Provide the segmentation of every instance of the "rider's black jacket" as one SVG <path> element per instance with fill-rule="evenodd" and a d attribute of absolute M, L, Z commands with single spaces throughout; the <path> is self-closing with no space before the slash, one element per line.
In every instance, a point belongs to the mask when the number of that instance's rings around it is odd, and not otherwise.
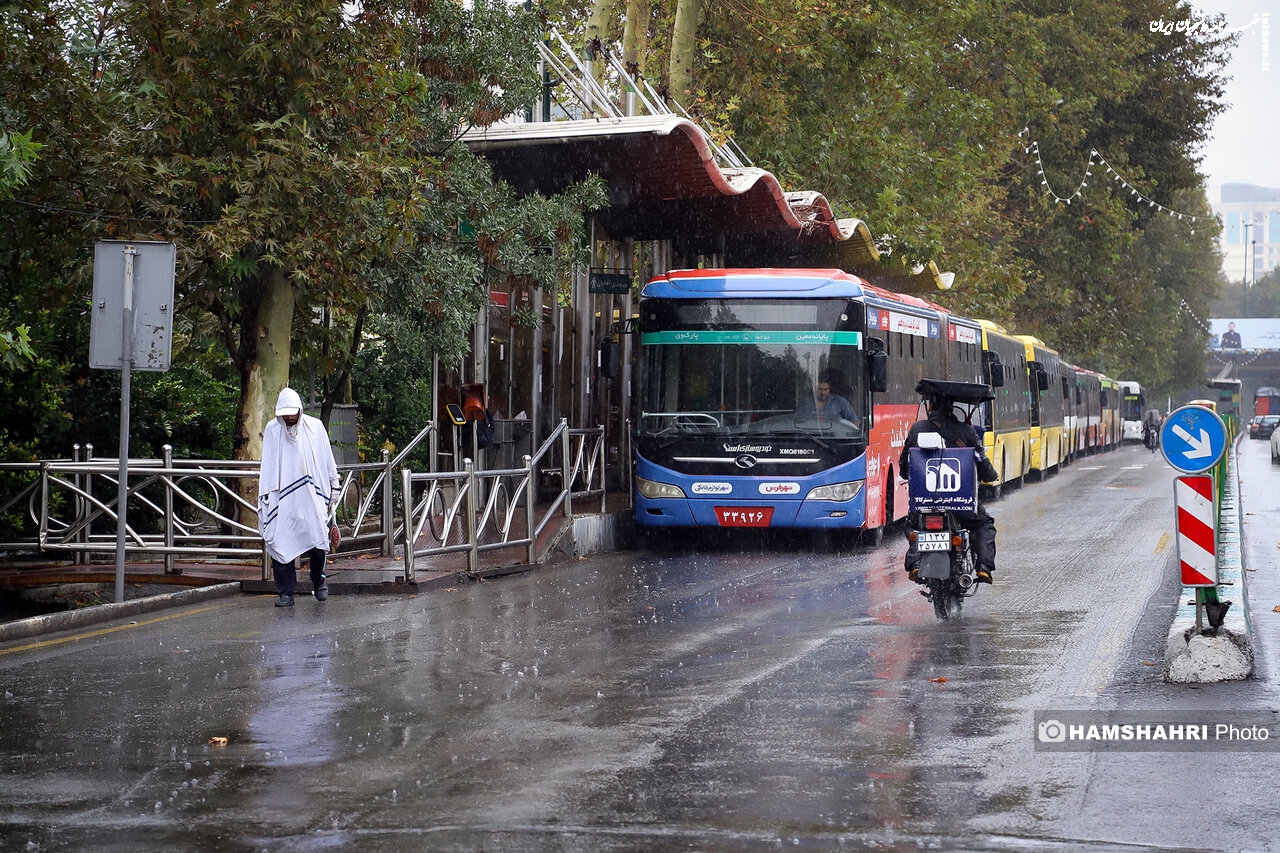
<path fill-rule="evenodd" d="M 998 473 L 987 457 L 982 443 L 973 427 L 969 424 L 961 421 L 949 412 L 945 413 L 934 412 L 925 420 L 917 421 L 911 428 L 904 442 L 899 461 L 899 475 L 906 480 L 909 475 L 909 448 L 918 446 L 918 435 L 923 432 L 938 432 L 947 447 L 974 447 L 978 475 L 983 482 L 992 482 L 998 478 Z"/>

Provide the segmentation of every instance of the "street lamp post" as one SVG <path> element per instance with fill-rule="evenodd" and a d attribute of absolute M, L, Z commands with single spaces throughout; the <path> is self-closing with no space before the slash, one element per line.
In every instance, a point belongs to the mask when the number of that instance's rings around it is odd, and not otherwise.
<path fill-rule="evenodd" d="M 1253 222 L 1248 222 L 1244 224 L 1244 278 L 1240 280 L 1240 288 L 1244 293 L 1244 299 L 1240 308 L 1240 316 L 1244 317 L 1249 315 L 1249 265 L 1249 236 L 1249 228 L 1253 228 Z"/>

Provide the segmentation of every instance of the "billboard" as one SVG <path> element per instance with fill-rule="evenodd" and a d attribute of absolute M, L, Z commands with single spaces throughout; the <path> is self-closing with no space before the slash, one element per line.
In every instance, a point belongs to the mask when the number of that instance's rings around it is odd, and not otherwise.
<path fill-rule="evenodd" d="M 1227 318 L 1210 320 L 1210 336 L 1209 347 L 1213 350 L 1280 350 L 1280 318 Z"/>

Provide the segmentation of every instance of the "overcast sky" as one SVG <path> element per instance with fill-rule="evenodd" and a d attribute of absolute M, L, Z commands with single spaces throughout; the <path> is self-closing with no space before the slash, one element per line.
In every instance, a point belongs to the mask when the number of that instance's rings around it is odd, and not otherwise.
<path fill-rule="evenodd" d="M 1215 121 L 1210 140 L 1205 147 L 1201 169 L 1208 177 L 1209 184 L 1232 182 L 1250 183 L 1280 189 L 1280 54 L 1280 0 L 1194 0 L 1194 5 L 1207 14 L 1221 13 L 1225 15 L 1228 28 L 1245 28 L 1226 71 L 1232 78 L 1227 84 L 1226 97 L 1230 108 Z M 1257 16 L 1262 19 L 1251 24 Z"/>

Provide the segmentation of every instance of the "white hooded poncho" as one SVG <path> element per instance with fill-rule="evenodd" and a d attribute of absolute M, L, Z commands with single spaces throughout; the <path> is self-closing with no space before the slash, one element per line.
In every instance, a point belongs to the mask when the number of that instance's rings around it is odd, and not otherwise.
<path fill-rule="evenodd" d="M 295 390 L 286 388 L 280 392 L 276 406 L 276 415 L 264 429 L 258 504 L 259 529 L 268 551 L 273 558 L 281 562 L 290 562 L 313 548 L 329 549 L 328 507 L 341 486 L 330 442 L 322 420 L 301 413 L 301 399 Z M 300 412 L 299 422 L 291 428 L 285 425 L 282 414 Z"/>

